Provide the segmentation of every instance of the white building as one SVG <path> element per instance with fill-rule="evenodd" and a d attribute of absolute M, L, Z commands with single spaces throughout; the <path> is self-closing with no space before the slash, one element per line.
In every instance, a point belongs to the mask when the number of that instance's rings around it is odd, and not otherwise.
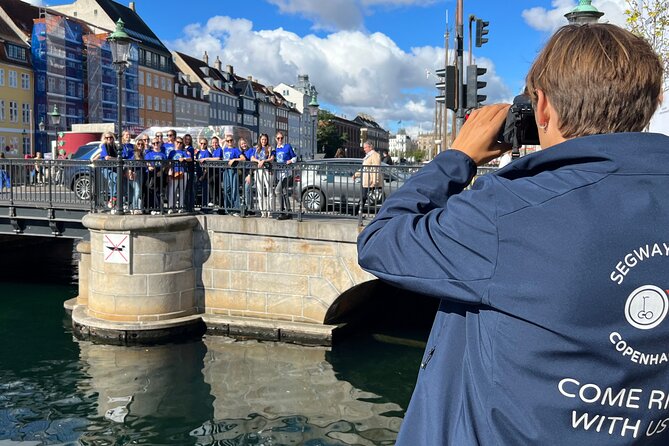
<path fill-rule="evenodd" d="M 316 91 L 314 86 L 310 84 L 308 75 L 298 75 L 298 85 L 289 85 L 282 83 L 274 87 L 274 91 L 280 94 L 289 102 L 295 104 L 295 108 L 301 114 L 300 135 L 298 140 L 293 134 L 291 145 L 295 148 L 298 155 L 305 159 L 314 159 L 316 152 L 316 140 L 317 118 L 311 118 L 309 105 L 312 100 L 312 94 L 315 98 Z"/>
<path fill-rule="evenodd" d="M 403 130 L 400 130 L 397 135 L 391 136 L 389 139 L 389 151 L 391 156 L 395 158 L 405 158 L 407 150 L 411 150 L 411 140 L 409 136 L 405 134 Z"/>

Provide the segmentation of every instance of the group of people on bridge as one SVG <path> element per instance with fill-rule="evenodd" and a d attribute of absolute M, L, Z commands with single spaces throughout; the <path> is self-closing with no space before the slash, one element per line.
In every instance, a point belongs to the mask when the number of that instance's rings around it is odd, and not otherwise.
<path fill-rule="evenodd" d="M 124 196 L 131 214 L 141 214 L 150 209 L 157 214 L 163 199 L 167 195 L 168 213 L 181 212 L 197 207 L 214 209 L 219 212 L 238 216 L 243 203 L 246 215 L 254 215 L 257 209 L 260 217 L 268 218 L 274 213 L 276 218 L 282 220 L 291 218 L 291 208 L 288 193 L 288 170 L 284 167 L 297 162 L 297 156 L 291 145 L 285 142 L 282 131 L 275 134 L 276 144 L 272 147 L 268 134 L 260 134 L 256 145 L 251 146 L 245 137 L 236 139 L 232 133 L 224 133 L 222 144 L 218 136 L 200 137 L 195 145 L 191 134 L 178 136 L 176 130 L 168 130 L 164 141 L 162 132 L 157 132 L 153 138 L 144 133 L 137 136 L 133 143 L 129 131 L 123 131 L 120 144 L 115 144 L 115 135 L 109 131 L 103 134 L 99 153 L 93 160 L 125 160 L 121 179 L 127 186 Z M 108 199 L 107 205 L 113 212 L 120 208 L 116 202 L 119 179 L 119 170 L 108 164 L 103 167 L 103 176 L 107 183 Z M 243 181 L 243 192 L 239 186 Z"/>

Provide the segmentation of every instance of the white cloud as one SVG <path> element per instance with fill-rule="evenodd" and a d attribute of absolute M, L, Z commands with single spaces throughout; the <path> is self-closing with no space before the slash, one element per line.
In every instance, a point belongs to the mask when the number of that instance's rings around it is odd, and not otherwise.
<path fill-rule="evenodd" d="M 303 0 L 267 0 L 278 7 L 281 14 L 299 15 L 312 21 L 315 29 L 323 29 L 332 31 L 343 30 L 358 30 L 364 28 L 363 18 L 366 14 L 370 14 L 374 8 L 392 8 L 430 5 L 439 0 L 329 0 L 325 1 Z"/>
<path fill-rule="evenodd" d="M 266 85 L 296 84 L 298 74 L 308 74 L 319 92 L 319 102 L 331 110 L 352 118 L 361 112 L 371 115 L 386 128 L 401 120 L 405 123 L 422 124 L 424 128 L 429 128 L 434 116 L 435 77 L 426 78 L 425 70 L 435 71 L 443 65 L 443 48 L 426 46 L 414 48 L 407 52 L 398 47 L 392 39 L 381 33 L 368 34 L 360 31 L 340 31 L 321 37 L 310 35 L 302 37 L 281 28 L 269 30 L 254 30 L 250 20 L 218 16 L 210 19 L 205 25 L 195 24 L 187 26 L 181 39 L 167 44 L 170 48 L 200 58 L 206 49 L 212 61 L 218 55 L 224 65 L 232 65 L 239 75 L 245 77 L 250 75 Z M 495 72 L 493 63 L 488 60 L 479 60 L 480 65 L 488 67 L 487 80 L 488 102 L 505 99 L 511 95 Z"/>
<path fill-rule="evenodd" d="M 44 0 L 22 0 L 25 2 L 37 7 L 45 6 L 45 4 Z"/>
<path fill-rule="evenodd" d="M 534 29 L 551 33 L 561 26 L 567 24 L 564 14 L 568 13 L 576 7 L 578 2 L 574 0 L 553 0 L 551 9 L 536 7 L 524 10 L 522 15 L 527 24 Z M 625 24 L 625 0 L 593 0 L 592 5 L 605 15 L 599 21 L 613 23 L 622 26 Z"/>

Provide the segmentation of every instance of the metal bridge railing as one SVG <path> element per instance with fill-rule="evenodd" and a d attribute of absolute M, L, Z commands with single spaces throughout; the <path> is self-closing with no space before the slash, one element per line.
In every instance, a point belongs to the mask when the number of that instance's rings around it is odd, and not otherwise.
<path fill-rule="evenodd" d="M 273 164 L 260 169 L 253 162 L 238 162 L 231 165 L 227 161 L 119 160 L 101 161 L 14 159 L 1 159 L 0 164 L 0 205 L 87 210 L 94 212 L 160 215 L 164 214 L 201 212 L 246 216 L 296 218 L 300 220 L 314 216 L 338 217 L 362 220 L 375 215 L 388 197 L 422 166 L 362 166 L 361 160 L 319 160 L 286 165 Z M 479 168 L 480 174 L 491 169 Z"/>

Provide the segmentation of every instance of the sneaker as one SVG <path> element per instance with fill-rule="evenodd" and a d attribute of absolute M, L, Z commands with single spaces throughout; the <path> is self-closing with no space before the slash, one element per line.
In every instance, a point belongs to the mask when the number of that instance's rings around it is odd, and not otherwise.
<path fill-rule="evenodd" d="M 209 202 L 207 206 L 210 207 L 214 207 L 214 203 L 213 202 Z"/>
<path fill-rule="evenodd" d="M 160 215 L 160 212 L 158 211 L 153 210 L 155 211 L 151 211 L 151 215 Z"/>
<path fill-rule="evenodd" d="M 240 217 L 240 214 L 235 212 L 231 214 L 232 216 L 236 217 Z"/>
<path fill-rule="evenodd" d="M 112 200 L 109 200 L 107 204 L 107 206 L 110 210 L 111 209 L 115 206 L 114 205 Z"/>
<path fill-rule="evenodd" d="M 277 220 L 287 220 L 292 219 L 292 215 L 290 214 L 282 214 L 277 217 Z"/>
<path fill-rule="evenodd" d="M 141 215 L 142 213 L 142 211 L 138 209 L 136 209 L 132 211 L 132 214 L 137 215 Z"/>
<path fill-rule="evenodd" d="M 167 214 L 173 214 L 174 212 L 174 210 L 170 209 L 167 211 Z"/>

